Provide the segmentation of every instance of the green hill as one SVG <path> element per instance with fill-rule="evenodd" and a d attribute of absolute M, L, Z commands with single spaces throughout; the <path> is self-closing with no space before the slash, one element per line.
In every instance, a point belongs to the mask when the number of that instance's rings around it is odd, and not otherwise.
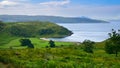
<path fill-rule="evenodd" d="M 35 37 L 39 38 L 44 37 L 64 37 L 68 36 L 72 34 L 72 32 L 65 28 L 56 24 L 48 22 L 19 22 L 15 23 L 16 22 L 12 23 L 4 23 L 5 27 L 0 30 L 0 45 L 1 45 L 10 41 L 11 40 L 17 38 L 26 37 L 30 38 L 28 37 Z"/>

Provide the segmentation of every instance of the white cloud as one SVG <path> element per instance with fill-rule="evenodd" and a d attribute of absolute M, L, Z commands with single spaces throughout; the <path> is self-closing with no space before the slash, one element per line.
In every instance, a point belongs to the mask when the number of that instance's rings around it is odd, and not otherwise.
<path fill-rule="evenodd" d="M 5 0 L 0 2 L 0 6 L 13 6 L 19 4 L 17 2 Z"/>
<path fill-rule="evenodd" d="M 25 3 L 23 2 L 28 2 L 30 0 L 3 0 L 1 1 L 0 2 L 0 9 L 2 7 L 3 8 L 4 6 L 11 7 L 9 6 L 15 7 L 17 5 L 23 5 Z"/>
<path fill-rule="evenodd" d="M 40 3 L 40 5 L 49 6 L 62 6 L 70 3 L 70 0 L 66 0 L 62 1 L 52 1 Z"/>

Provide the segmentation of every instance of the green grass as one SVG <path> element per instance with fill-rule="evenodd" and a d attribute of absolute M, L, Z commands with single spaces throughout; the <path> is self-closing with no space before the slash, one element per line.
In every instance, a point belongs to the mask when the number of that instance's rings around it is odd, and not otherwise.
<path fill-rule="evenodd" d="M 4 44 L 2 46 L 0 46 L 0 48 L 9 48 L 12 47 L 12 48 L 18 48 L 19 49 L 19 48 L 24 48 L 23 46 L 21 46 L 19 41 L 21 38 L 16 38 L 10 41 L 9 41 L 9 43 Z M 35 47 L 35 48 L 42 48 L 43 47 L 49 46 L 49 44 L 48 43 L 49 41 L 40 40 L 39 38 L 30 38 L 31 41 Z M 56 46 L 60 46 L 63 45 L 63 46 L 69 46 L 69 45 L 73 45 L 74 43 L 71 42 L 55 42 Z M 26 47 L 25 48 L 26 48 Z"/>
<path fill-rule="evenodd" d="M 0 46 L 1 46 L 10 42 L 12 40 L 17 38 L 9 35 L 10 34 L 4 33 L 1 32 L 0 35 Z"/>
<path fill-rule="evenodd" d="M 84 52 L 80 46 L 76 46 L 72 45 L 74 46 L 71 45 L 71 46 L 55 48 L 43 48 L 27 49 L 29 48 L 25 49 L 8 49 L 0 50 L 0 61 L 3 61 L 1 62 L 8 64 L 6 63 L 11 63 L 16 68 L 119 68 L 120 64 L 120 59 L 119 57 L 115 57 L 112 53 L 111 55 L 106 53 L 105 51 L 100 49 L 94 50 L 94 54 L 92 54 Z M 119 55 L 120 57 L 120 54 Z"/>

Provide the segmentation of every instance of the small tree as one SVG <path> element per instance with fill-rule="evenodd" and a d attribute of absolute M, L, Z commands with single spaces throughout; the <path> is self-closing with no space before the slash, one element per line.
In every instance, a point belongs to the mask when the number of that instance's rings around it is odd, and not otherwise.
<path fill-rule="evenodd" d="M 89 53 L 93 53 L 93 51 L 94 45 L 93 47 L 94 42 L 89 40 L 85 40 L 84 42 L 83 40 L 84 50 L 85 51 Z"/>
<path fill-rule="evenodd" d="M 50 40 L 49 43 L 50 47 L 55 47 L 55 45 L 54 41 Z"/>
<path fill-rule="evenodd" d="M 118 53 L 120 50 L 120 31 L 119 29 L 117 33 L 113 28 L 111 33 L 109 33 L 109 37 L 110 37 L 106 42 L 105 47 L 105 51 L 109 54 L 116 54 L 116 58 L 118 54 Z"/>
<path fill-rule="evenodd" d="M 34 48 L 34 46 L 29 39 L 20 39 L 21 46 L 28 46 L 30 48 Z"/>

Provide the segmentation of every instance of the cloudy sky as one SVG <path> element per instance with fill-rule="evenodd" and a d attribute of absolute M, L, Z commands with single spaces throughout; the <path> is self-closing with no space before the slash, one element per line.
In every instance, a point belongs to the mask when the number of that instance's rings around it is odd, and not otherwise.
<path fill-rule="evenodd" d="M 0 0 L 0 15 L 8 14 L 9 15 L 49 15 L 56 16 L 73 17 L 79 17 L 83 16 L 92 18 L 103 19 L 120 19 L 120 0 Z"/>

